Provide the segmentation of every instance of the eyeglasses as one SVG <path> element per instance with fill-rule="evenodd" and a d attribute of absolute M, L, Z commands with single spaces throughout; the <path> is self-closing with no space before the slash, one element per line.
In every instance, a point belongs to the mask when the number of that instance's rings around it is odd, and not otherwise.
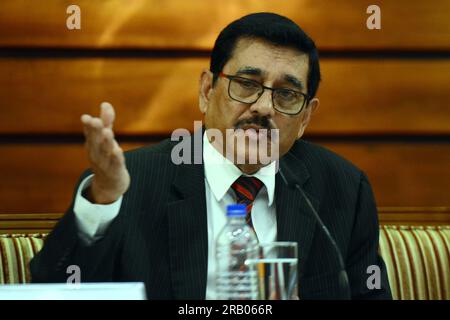
<path fill-rule="evenodd" d="M 298 115 L 303 109 L 308 100 L 308 96 L 301 92 L 285 88 L 273 88 L 267 87 L 256 81 L 242 77 L 229 75 L 220 72 L 218 76 L 229 79 L 228 93 L 231 99 L 242 103 L 249 104 L 255 103 L 263 94 L 265 89 L 272 90 L 272 103 L 275 110 L 281 113 L 292 115 Z"/>

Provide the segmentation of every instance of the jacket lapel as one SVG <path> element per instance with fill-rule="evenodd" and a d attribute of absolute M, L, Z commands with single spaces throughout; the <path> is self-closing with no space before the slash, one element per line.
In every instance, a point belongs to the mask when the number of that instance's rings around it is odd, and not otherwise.
<path fill-rule="evenodd" d="M 276 193 L 277 235 L 277 241 L 294 241 L 298 243 L 299 274 L 300 278 L 303 274 L 305 262 L 308 257 L 316 225 L 316 222 L 306 202 L 299 191 L 287 186 L 283 181 L 279 173 L 276 176 L 275 195 Z M 309 177 L 309 173 L 303 162 L 289 153 L 279 161 L 286 161 L 293 174 L 297 175 L 296 179 L 307 195 L 315 208 L 318 212 L 318 202 L 308 191 L 305 185 Z"/>
<path fill-rule="evenodd" d="M 205 299 L 207 275 L 208 243 L 206 205 L 204 176 L 203 165 L 186 165 L 185 164 L 177 166 L 177 175 L 173 184 L 173 199 L 168 205 L 169 244 L 170 256 L 170 268 L 175 299 Z"/>

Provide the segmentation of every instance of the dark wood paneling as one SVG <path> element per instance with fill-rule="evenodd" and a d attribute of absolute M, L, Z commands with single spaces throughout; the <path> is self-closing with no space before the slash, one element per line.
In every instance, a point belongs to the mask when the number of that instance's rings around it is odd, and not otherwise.
<path fill-rule="evenodd" d="M 450 206 L 450 199 L 448 195 L 448 182 L 450 178 L 450 144 L 430 144 L 376 143 L 324 142 L 323 144 L 352 161 L 367 173 L 372 184 L 377 201 L 378 206 Z M 0 174 L 2 181 L 0 188 L 0 212 L 7 213 L 17 212 L 30 213 L 64 212 L 70 203 L 74 186 L 80 173 L 88 166 L 83 146 L 76 144 L 9 144 L 0 146 Z M 138 147 L 139 143 L 129 144 L 125 143 L 121 145 L 126 149 Z"/>
<path fill-rule="evenodd" d="M 356 142 L 352 143 L 344 142 L 327 143 L 323 144 L 351 161 L 367 173 L 373 188 L 379 206 L 450 206 L 449 188 L 450 174 L 450 143 L 413 143 L 391 142 L 384 143 L 376 142 Z"/>
<path fill-rule="evenodd" d="M 0 234 L 24 234 L 43 233 L 47 233 L 52 230 L 54 226 L 61 217 L 62 213 L 31 213 L 18 213 L 8 214 L 0 213 Z"/>
<path fill-rule="evenodd" d="M 450 225 L 450 207 L 379 207 L 378 210 L 380 224 L 387 225 Z"/>
<path fill-rule="evenodd" d="M 167 134 L 176 128 L 193 128 L 193 121 L 204 119 L 198 109 L 198 81 L 201 70 L 208 66 L 208 60 L 203 58 L 153 59 L 8 59 L 0 59 L 0 99 L 1 103 L 0 134 L 22 133 L 68 133 L 81 132 L 79 117 L 83 112 L 97 114 L 99 103 L 105 100 L 111 102 L 117 110 L 116 132 L 123 134 Z M 322 103 L 311 123 L 308 134 L 341 134 L 352 135 L 375 134 L 450 134 L 450 83 L 447 78 L 450 73 L 450 60 L 365 60 L 328 59 L 322 61 L 323 79 L 318 96 Z"/>
<path fill-rule="evenodd" d="M 201 70 L 208 67 L 208 58 L 102 58 L 100 49 L 113 49 L 107 53 L 121 55 L 114 49 L 181 50 L 181 56 L 190 50 L 206 52 L 210 50 L 220 30 L 234 19 L 251 12 L 272 11 L 291 17 L 312 36 L 320 50 L 337 50 L 354 59 L 322 58 L 323 81 L 319 91 L 320 107 L 307 131 L 310 137 L 339 136 L 342 142 L 321 140 L 323 144 L 354 162 L 369 175 L 380 210 L 380 222 L 386 224 L 449 224 L 450 142 L 396 142 L 363 140 L 369 136 L 396 136 L 411 137 L 450 135 L 450 105 L 449 59 L 377 59 L 376 52 L 400 52 L 399 57 L 415 52 L 448 52 L 450 48 L 450 2 L 443 0 L 432 1 L 381 0 L 382 29 L 370 31 L 365 26 L 367 1 L 283 0 L 276 1 L 232 0 L 221 3 L 207 0 L 189 1 L 176 0 L 158 1 L 135 0 L 75 1 L 82 9 L 82 30 L 70 31 L 65 27 L 67 0 L 51 0 L 41 3 L 25 0 L 0 0 L 0 48 L 52 48 L 89 49 L 94 58 L 78 57 L 78 50 L 60 58 L 0 58 L 0 138 L 4 141 L 15 135 L 28 135 L 29 143 L 0 143 L 0 233 L 23 233 L 48 232 L 70 203 L 77 177 L 87 165 L 83 145 L 76 143 L 56 143 L 68 135 L 81 133 L 79 118 L 82 113 L 96 114 L 101 101 L 110 101 L 117 109 L 116 132 L 120 135 L 144 135 L 152 137 L 169 134 L 175 127 L 192 129 L 194 120 L 204 119 L 198 110 L 198 80 Z M 356 59 L 352 52 L 361 50 L 371 52 L 373 59 Z M 49 143 L 38 143 L 34 134 L 49 134 Z M 142 143 L 124 143 L 124 149 L 136 148 Z"/>
<path fill-rule="evenodd" d="M 378 207 L 380 225 L 420 225 L 424 226 L 433 225 L 450 225 L 450 207 Z M 6 214 L 0 213 L 0 234 L 21 234 L 44 233 L 50 232 L 61 217 L 63 213 L 18 213 Z"/>
<path fill-rule="evenodd" d="M 71 202 L 73 189 L 81 172 L 89 166 L 85 152 L 84 145 L 80 144 L 39 144 L 0 145 L 0 176 L 4 177 L 0 188 L 0 212 L 6 213 L 11 212 L 34 213 L 64 212 Z M 128 144 L 123 147 L 127 149 L 133 148 L 134 144 Z"/>
<path fill-rule="evenodd" d="M 393 0 L 381 0 L 375 2 L 381 9 L 381 30 L 368 30 L 366 26 L 367 8 L 372 2 L 361 0 L 348 1 L 344 0 L 331 1 L 321 0 L 283 0 L 271 1 L 249 0 L 231 0 L 223 1 L 197 0 L 193 1 L 175 0 L 160 1 L 132 0 L 125 1 L 121 0 L 79 0 L 72 2 L 61 0 L 46 1 L 45 5 L 38 1 L 18 0 L 1 0 L 0 5 L 0 46 L 103 47 L 178 48 L 201 49 L 210 49 L 220 31 L 231 21 L 251 12 L 273 11 L 290 17 L 306 30 L 315 40 L 321 49 L 450 49 L 450 2 L 445 0 L 423 1 Z M 70 31 L 66 28 L 66 7 L 72 3 L 80 6 L 82 30 Z"/>
<path fill-rule="evenodd" d="M 192 129 L 194 120 L 202 120 L 198 105 L 198 80 L 202 68 L 207 67 L 207 61 L 203 59 L 158 59 L 154 60 L 128 59 L 47 59 L 30 60 L 0 59 L 0 69 L 4 71 L 0 77 L 0 100 L 8 104 L 1 107 L 4 111 L 0 119 L 0 133 L 60 133 L 81 132 L 80 117 L 82 113 L 98 114 L 100 101 L 109 101 L 115 106 L 117 113 L 116 131 L 120 133 L 143 133 L 154 134 L 171 132 L 176 127 Z"/>

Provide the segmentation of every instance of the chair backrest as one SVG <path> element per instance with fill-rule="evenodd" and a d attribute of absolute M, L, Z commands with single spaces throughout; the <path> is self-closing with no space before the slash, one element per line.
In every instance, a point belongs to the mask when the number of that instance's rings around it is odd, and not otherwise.
<path fill-rule="evenodd" d="M 29 268 L 29 263 L 35 254 L 41 250 L 46 234 L 0 234 L 0 284 L 28 283 L 31 279 Z"/>
<path fill-rule="evenodd" d="M 407 300 L 413 300 L 450 299 L 450 226 L 386 226 L 380 226 L 380 253 L 386 263 L 390 285 L 394 299 Z"/>
<path fill-rule="evenodd" d="M 380 226 L 380 252 L 386 264 L 390 283 L 394 299 L 406 300 L 411 299 L 450 299 L 450 226 Z M 2 234 L 0 238 L 0 284 L 26 283 L 30 282 L 29 262 L 36 253 L 42 248 L 45 234 L 34 234 L 26 235 L 20 234 L 10 235 Z"/>

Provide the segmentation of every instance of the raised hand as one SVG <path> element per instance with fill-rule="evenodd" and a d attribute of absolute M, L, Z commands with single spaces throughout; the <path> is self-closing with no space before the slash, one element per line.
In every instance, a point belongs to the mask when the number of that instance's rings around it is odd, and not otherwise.
<path fill-rule="evenodd" d="M 115 111 L 111 104 L 104 102 L 101 105 L 100 117 L 95 117 L 85 114 L 81 115 L 81 120 L 86 140 L 85 144 L 91 168 L 94 174 L 91 186 L 86 190 L 85 195 L 91 202 L 102 204 L 107 204 L 115 201 L 126 192 L 130 184 L 130 177 L 126 167 L 124 154 L 114 137 L 113 128 L 113 124 L 115 117 Z"/>

